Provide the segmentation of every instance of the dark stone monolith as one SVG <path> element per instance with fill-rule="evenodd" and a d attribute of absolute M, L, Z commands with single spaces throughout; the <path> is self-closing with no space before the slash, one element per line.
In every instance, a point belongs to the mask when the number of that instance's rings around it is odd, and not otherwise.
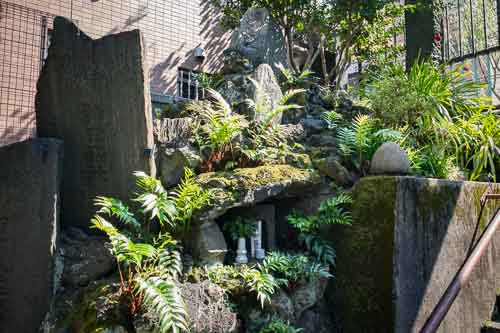
<path fill-rule="evenodd" d="M 54 271 L 59 212 L 62 146 L 62 141 L 53 139 L 31 139 L 20 143 L 17 143 L 0 148 L 0 289 L 0 332 L 37 332 L 50 304 L 54 289 Z"/>
<path fill-rule="evenodd" d="M 145 64 L 144 43 L 138 30 L 130 31 L 108 36 L 95 40 L 87 36 L 72 23 L 64 18 L 57 17 L 54 22 L 53 36 L 48 58 L 39 80 L 36 101 L 37 127 L 39 136 L 61 138 L 65 141 L 64 174 L 62 186 L 62 227 L 73 226 L 88 229 L 90 219 L 94 212 L 93 200 L 97 195 L 114 196 L 123 199 L 128 198 L 135 189 L 133 171 L 141 170 L 154 175 L 156 170 L 153 155 L 153 130 L 147 66 Z"/>

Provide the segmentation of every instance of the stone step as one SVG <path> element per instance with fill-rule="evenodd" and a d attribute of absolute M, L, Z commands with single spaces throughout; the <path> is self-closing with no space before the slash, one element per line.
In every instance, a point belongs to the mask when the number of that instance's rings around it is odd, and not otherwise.
<path fill-rule="evenodd" d="M 481 330 L 481 333 L 500 333 L 500 322 L 492 321 L 488 321 L 486 322 L 485 322 Z"/>

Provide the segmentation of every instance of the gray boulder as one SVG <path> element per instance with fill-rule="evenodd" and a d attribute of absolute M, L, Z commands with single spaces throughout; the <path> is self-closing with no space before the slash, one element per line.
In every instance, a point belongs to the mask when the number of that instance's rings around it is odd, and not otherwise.
<path fill-rule="evenodd" d="M 197 283 L 191 283 L 187 282 L 178 284 L 183 298 L 188 316 L 188 322 L 193 332 L 216 333 L 227 333 L 237 331 L 238 322 L 237 315 L 231 308 L 226 300 L 227 293 L 224 289 L 207 280 Z"/>
<path fill-rule="evenodd" d="M 410 173 L 410 162 L 408 156 L 404 150 L 397 144 L 392 142 L 386 142 L 378 148 L 373 157 L 371 163 L 370 173 L 376 175 L 405 175 Z"/>
<path fill-rule="evenodd" d="M 259 114 L 253 114 L 250 118 L 259 121 L 263 121 L 268 115 L 272 111 L 279 106 L 279 102 L 283 99 L 283 94 L 281 91 L 278 80 L 270 65 L 266 64 L 262 64 L 257 67 L 256 72 L 252 75 L 252 79 L 257 83 L 257 87 L 254 89 L 252 98 L 257 105 L 265 105 L 264 111 Z M 282 114 L 279 114 L 274 117 L 272 121 L 273 124 L 281 124 Z"/>
<path fill-rule="evenodd" d="M 281 134 L 286 141 L 290 143 L 301 141 L 306 137 L 304 127 L 300 124 L 285 124 L 287 125 L 282 125 L 281 130 Z"/>
<path fill-rule="evenodd" d="M 250 8 L 244 15 L 241 20 L 240 26 L 235 33 L 231 42 L 229 50 L 236 50 L 247 58 L 254 67 L 264 63 L 271 65 L 275 74 L 280 76 L 281 72 L 276 65 L 280 64 L 288 68 L 287 53 L 283 35 L 278 25 L 273 20 L 266 9 L 260 8 Z"/>
<path fill-rule="evenodd" d="M 293 293 L 290 297 L 291 297 L 294 305 L 295 313 L 296 318 L 300 318 L 303 312 L 317 304 L 323 297 L 327 286 L 328 280 L 324 278 L 317 278 L 312 280 L 307 283 L 300 285 Z"/>
<path fill-rule="evenodd" d="M 224 259 L 227 252 L 227 245 L 222 232 L 217 224 L 213 221 L 207 221 L 200 225 L 196 225 L 192 227 L 194 234 L 192 240 L 192 251 L 195 261 L 200 265 L 212 266 L 215 265 L 221 265 L 224 263 Z"/>
<path fill-rule="evenodd" d="M 62 239 L 62 255 L 64 266 L 62 277 L 62 283 L 65 287 L 72 286 L 85 286 L 94 281 L 114 271 L 116 264 L 115 260 L 108 249 L 104 239 L 100 237 L 92 236 L 88 235 L 79 229 L 73 228 L 64 233 Z"/>
<path fill-rule="evenodd" d="M 326 158 L 319 159 L 314 161 L 314 164 L 321 174 L 323 174 L 333 179 L 339 185 L 347 185 L 352 184 L 353 180 L 351 174 L 340 162 L 336 156 L 333 155 Z"/>
<path fill-rule="evenodd" d="M 278 314 L 280 318 L 281 318 L 288 322 L 292 322 L 295 321 L 295 311 L 293 302 L 289 295 L 281 289 L 272 296 L 271 301 L 271 305 L 270 305 L 274 312 Z"/>
<path fill-rule="evenodd" d="M 326 129 L 327 128 L 327 124 L 323 119 L 315 118 L 305 118 L 300 121 L 300 124 L 303 126 L 306 131 L 307 135 L 318 133 Z"/>
<path fill-rule="evenodd" d="M 157 156 L 158 162 L 159 177 L 165 187 L 171 187 L 179 183 L 184 174 L 184 168 L 196 169 L 201 163 L 202 159 L 197 150 L 189 145 L 178 148 L 166 148 L 160 149 Z"/>

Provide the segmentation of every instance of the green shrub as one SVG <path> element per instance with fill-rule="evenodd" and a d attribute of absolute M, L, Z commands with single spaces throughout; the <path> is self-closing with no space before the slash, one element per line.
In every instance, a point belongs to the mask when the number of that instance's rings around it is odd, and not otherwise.
<path fill-rule="evenodd" d="M 230 293 L 234 296 L 246 293 L 254 293 L 263 308 L 266 303 L 270 302 L 271 296 L 274 294 L 278 287 L 278 281 L 270 274 L 259 266 L 255 267 L 250 267 L 246 265 L 243 265 L 238 267 L 232 266 L 216 266 L 206 269 L 205 273 L 208 279 L 212 282 Z"/>
<path fill-rule="evenodd" d="M 452 178 L 462 170 L 464 175 L 473 180 L 489 178 L 496 180 L 499 162 L 499 139 L 500 118 L 490 110 L 490 106 L 486 104 L 487 99 L 480 98 L 482 85 L 468 80 L 460 67 L 450 69 L 432 62 L 416 62 L 408 72 L 399 64 L 385 67 L 378 71 L 370 73 L 365 80 L 360 94 L 368 103 L 384 126 L 390 128 L 405 128 L 404 138 L 396 142 L 401 144 L 408 154 L 412 163 L 412 169 L 418 174 L 431 177 Z M 353 141 L 352 136 L 344 138 L 348 143 Z"/>
<path fill-rule="evenodd" d="M 331 277 L 328 266 L 317 262 L 304 254 L 296 254 L 273 251 L 268 253 L 264 260 L 263 265 L 264 269 L 272 273 L 278 280 L 281 285 L 289 285 L 289 283 L 295 284 L 313 278 L 322 277 L 327 278 Z"/>
<path fill-rule="evenodd" d="M 259 332 L 262 333 L 298 333 L 303 331 L 304 330 L 300 329 L 294 327 L 289 324 L 278 318 L 275 318 L 264 328 Z"/>

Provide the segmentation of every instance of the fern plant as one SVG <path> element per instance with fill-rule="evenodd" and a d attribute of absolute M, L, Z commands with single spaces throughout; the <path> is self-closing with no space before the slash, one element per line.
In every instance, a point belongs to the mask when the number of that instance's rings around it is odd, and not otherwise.
<path fill-rule="evenodd" d="M 320 277 L 329 278 L 331 275 L 327 266 L 315 261 L 303 254 L 295 254 L 276 251 L 271 251 L 265 258 L 263 264 L 264 269 L 270 272 L 277 277 L 279 284 L 286 285 L 291 288 L 298 283 L 313 278 Z"/>
<path fill-rule="evenodd" d="M 251 236 L 255 233 L 257 227 L 255 221 L 250 219 L 244 218 L 239 216 L 233 221 L 228 222 L 224 226 L 224 230 L 229 233 L 230 237 L 234 240 L 241 238 L 247 238 Z"/>
<path fill-rule="evenodd" d="M 212 89 L 207 89 L 208 94 L 213 98 L 211 102 L 202 101 L 200 102 L 194 102 L 187 106 L 187 111 L 196 115 L 199 121 L 195 128 L 195 132 L 200 150 L 209 149 L 209 154 L 205 162 L 205 171 L 212 171 L 215 164 L 223 162 L 227 154 L 231 155 L 237 145 L 237 139 L 241 136 L 244 129 L 248 127 L 248 122 L 244 116 L 234 113 L 229 103 L 223 98 L 221 94 Z"/>
<path fill-rule="evenodd" d="M 159 333 L 188 331 L 186 320 L 187 314 L 175 280 L 182 274 L 182 263 L 179 244 L 170 234 L 180 227 L 186 227 L 193 213 L 208 203 L 211 194 L 198 187 L 194 181 L 194 175 L 190 170 L 186 170 L 184 179 L 172 194 L 167 193 L 160 181 L 142 172 L 135 173 L 139 190 L 132 202 L 138 202 L 139 208 L 135 215 L 123 201 L 114 198 L 96 197 L 97 214 L 91 219 L 91 227 L 104 232 L 110 240 L 112 253 L 116 259 L 120 280 L 120 291 L 129 302 L 130 315 L 134 315 L 140 311 L 154 314 L 157 318 Z M 113 219 L 120 229 L 106 219 Z M 152 228 L 153 224 L 159 225 L 159 229 Z"/>
<path fill-rule="evenodd" d="M 335 251 L 329 243 L 321 238 L 322 227 L 330 225 L 352 225 L 352 214 L 346 209 L 352 202 L 352 197 L 342 193 L 322 202 L 318 210 L 317 214 L 306 216 L 297 212 L 293 212 L 288 218 L 288 222 L 299 232 L 298 240 L 309 254 L 314 257 L 316 261 L 324 265 L 330 266 L 334 266 L 336 256 Z"/>
<path fill-rule="evenodd" d="M 213 194 L 212 190 L 205 190 L 195 182 L 195 173 L 190 168 L 185 168 L 184 172 L 184 176 L 172 193 L 172 197 L 174 198 L 174 204 L 176 208 L 176 212 L 174 215 L 174 219 L 176 223 L 176 228 L 186 231 L 189 229 L 192 216 L 203 208 L 210 204 Z"/>
<path fill-rule="evenodd" d="M 278 282 L 273 276 L 259 266 L 251 267 L 244 265 L 239 267 L 229 266 L 215 266 L 207 269 L 207 275 L 210 281 L 216 284 L 230 293 L 234 296 L 245 293 L 254 293 L 262 308 L 264 308 L 265 304 L 270 302 L 272 296 L 279 287 Z"/>

